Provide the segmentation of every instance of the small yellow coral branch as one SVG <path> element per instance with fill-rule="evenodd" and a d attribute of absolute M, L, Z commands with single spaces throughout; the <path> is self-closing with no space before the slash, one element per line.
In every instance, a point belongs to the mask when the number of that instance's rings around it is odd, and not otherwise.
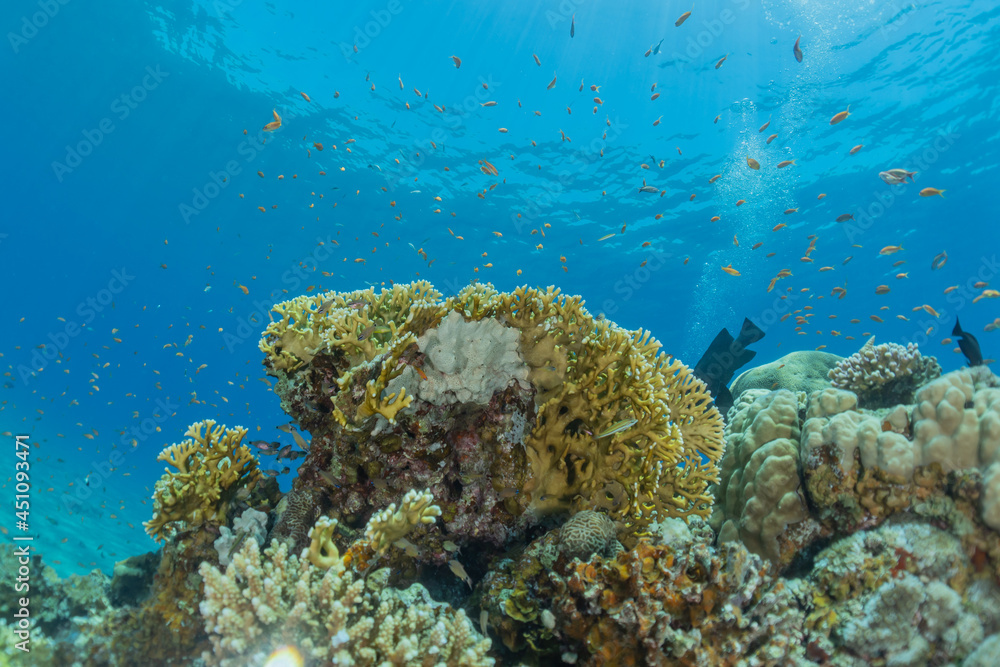
<path fill-rule="evenodd" d="M 315 525 L 309 532 L 311 543 L 306 553 L 303 553 L 303 558 L 307 557 L 312 564 L 323 569 L 338 568 L 338 571 L 343 571 L 344 567 L 339 551 L 332 538 L 334 532 L 338 524 L 337 520 L 322 515 L 317 521 Z"/>
<path fill-rule="evenodd" d="M 427 490 L 420 492 L 411 489 L 403 498 L 398 511 L 394 503 L 384 510 L 375 513 L 367 523 L 366 534 L 376 551 L 382 551 L 395 541 L 407 536 L 418 524 L 432 524 L 441 513 L 441 508 L 433 504 L 433 495 Z"/>

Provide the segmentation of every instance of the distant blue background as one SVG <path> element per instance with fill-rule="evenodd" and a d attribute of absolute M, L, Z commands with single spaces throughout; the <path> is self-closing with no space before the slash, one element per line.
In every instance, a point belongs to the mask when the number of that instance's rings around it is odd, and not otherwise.
<path fill-rule="evenodd" d="M 705 1 L 679 29 L 674 23 L 690 2 L 491 2 L 259 3 L 233 2 L 6 2 L 0 10 L 0 81 L 5 94 L 4 211 L 0 240 L 4 290 L 0 430 L 32 435 L 33 527 L 41 553 L 63 573 L 101 567 L 153 547 L 139 524 L 150 516 L 152 487 L 163 468 L 154 458 L 195 420 L 212 418 L 274 438 L 285 418 L 264 382 L 257 343 L 272 292 L 288 299 L 308 289 L 350 290 L 425 277 L 449 295 L 475 277 L 500 287 L 556 285 L 627 328 L 649 328 L 668 352 L 693 365 L 722 325 L 735 333 L 746 315 L 767 330 L 756 363 L 817 346 L 848 356 L 874 331 L 880 341 L 917 342 L 949 371 L 965 362 L 945 343 L 957 314 L 991 357 L 1000 334 L 982 331 L 1000 312 L 995 299 L 971 304 L 979 279 L 998 287 L 997 188 L 1000 10 L 993 1 L 908 3 Z M 895 166 L 919 171 L 916 184 L 890 189 L 877 174 Z M 282 129 L 261 135 L 273 108 L 285 118 Z M 811 318 L 801 329 L 781 315 L 798 310 Z M 768 294 L 767 283 L 784 267 L 793 273 Z M 943 198 L 916 195 L 927 185 L 947 190 Z M 800 33 L 804 62 L 795 62 L 791 46 Z M 665 191 L 663 196 L 638 192 L 643 180 Z M 496 165 L 499 178 L 480 172 L 479 159 Z M 931 259 L 946 250 L 946 267 L 932 272 Z M 828 120 L 850 105 L 850 117 L 835 127 Z M 802 262 L 812 233 L 817 236 L 811 263 Z M 95 474 L 87 493 L 75 495 L 88 471 Z M 902 244 L 905 251 L 879 257 L 882 246 Z M 842 301 L 829 296 L 838 284 L 849 291 Z M 747 168 L 747 154 L 761 162 L 760 172 Z M 317 249 L 332 254 L 314 268 Z M 913 308 L 935 307 L 940 320 Z M 660 54 L 642 55 L 662 38 Z M 721 272 L 730 262 L 742 276 Z M 845 212 L 857 221 L 833 222 Z"/>

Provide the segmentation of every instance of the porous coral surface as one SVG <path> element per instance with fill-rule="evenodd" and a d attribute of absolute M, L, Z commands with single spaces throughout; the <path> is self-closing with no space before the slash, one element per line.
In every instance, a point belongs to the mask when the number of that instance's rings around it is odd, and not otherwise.
<path fill-rule="evenodd" d="M 855 393 L 863 407 L 872 409 L 912 402 L 913 392 L 920 386 L 940 376 L 941 368 L 935 357 L 923 356 L 915 344 L 911 342 L 904 346 L 894 343 L 875 344 L 873 335 L 860 350 L 837 364 L 829 373 L 831 384 L 836 388 L 848 390 Z"/>

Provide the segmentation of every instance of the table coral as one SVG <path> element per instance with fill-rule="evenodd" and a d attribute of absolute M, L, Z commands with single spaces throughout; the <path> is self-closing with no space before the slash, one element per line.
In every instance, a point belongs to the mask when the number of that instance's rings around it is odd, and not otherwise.
<path fill-rule="evenodd" d="M 922 355 L 913 342 L 904 346 L 894 343 L 875 344 L 873 335 L 860 350 L 842 361 L 829 371 L 829 377 L 834 387 L 854 392 L 863 406 L 871 409 L 911 402 L 915 389 L 940 376 L 941 368 L 935 357 Z"/>
<path fill-rule="evenodd" d="M 165 526 L 172 522 L 182 521 L 192 527 L 206 523 L 225 524 L 228 506 L 237 490 L 260 479 L 261 474 L 257 467 L 257 462 L 249 448 L 241 443 L 248 430 L 238 426 L 230 430 L 212 420 L 192 424 L 186 432 L 187 440 L 167 447 L 159 456 L 157 460 L 166 462 L 177 470 L 173 473 L 167 467 L 166 472 L 156 484 L 154 492 L 154 516 L 144 524 L 148 534 L 160 541 L 165 540 Z"/>
<path fill-rule="evenodd" d="M 705 387 L 683 364 L 661 352 L 659 343 L 646 332 L 630 332 L 590 315 L 578 297 L 523 287 L 506 294 L 486 285 L 471 285 L 444 301 L 428 282 L 419 282 L 385 289 L 300 297 L 274 307 L 277 314 L 259 343 L 283 407 L 312 437 L 312 445 L 285 505 L 294 509 L 281 515 L 271 536 L 301 545 L 314 513 L 332 511 L 345 529 L 361 529 L 373 510 L 408 488 L 429 488 L 437 499 L 449 538 L 459 544 L 474 542 L 502 545 L 536 523 L 592 507 L 605 512 L 619 527 L 621 538 L 634 540 L 649 522 L 665 516 L 709 515 L 712 499 L 707 486 L 716 479 L 723 446 L 722 422 Z M 427 557 L 439 558 L 440 548 L 431 548 Z"/>

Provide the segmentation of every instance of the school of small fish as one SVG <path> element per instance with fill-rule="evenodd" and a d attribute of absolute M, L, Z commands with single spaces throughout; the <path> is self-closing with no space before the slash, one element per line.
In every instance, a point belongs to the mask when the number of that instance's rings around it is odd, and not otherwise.
<path fill-rule="evenodd" d="M 296 91 L 255 112 L 252 122 L 260 143 L 279 141 L 297 144 L 303 160 L 301 171 L 314 177 L 313 182 L 331 182 L 337 175 L 360 171 L 377 175 L 391 171 L 407 187 L 392 192 L 385 186 L 364 185 L 380 197 L 388 218 L 366 237 L 339 223 L 327 229 L 315 243 L 340 262 L 367 266 L 394 244 L 410 249 L 405 251 L 430 271 L 439 257 L 432 256 L 457 243 L 475 244 L 477 261 L 466 266 L 474 278 L 503 270 L 516 277 L 535 263 L 548 262 L 568 273 L 576 266 L 573 248 L 611 247 L 638 250 L 652 247 L 654 242 L 636 236 L 635 227 L 649 228 L 629 221 L 601 227 L 586 226 L 579 212 L 572 224 L 561 224 L 557 215 L 538 217 L 519 201 L 504 213 L 524 235 L 486 229 L 483 234 L 467 211 L 470 203 L 497 207 L 500 194 L 509 190 L 504 165 L 528 160 L 532 169 L 543 170 L 531 149 L 577 154 L 573 139 L 547 114 L 524 105 L 511 85 L 492 91 L 484 81 L 482 85 L 491 99 L 481 98 L 473 112 L 495 121 L 498 144 L 462 163 L 453 162 L 453 155 L 429 139 L 389 157 L 368 152 L 364 138 L 344 129 L 335 132 L 310 127 L 301 107 L 350 106 L 352 94 L 374 94 L 381 84 L 392 91 L 392 101 L 402 113 L 416 113 L 444 121 L 461 117 L 451 101 L 431 101 L 426 82 L 417 81 L 410 94 L 400 72 L 396 82 L 366 71 L 362 90 L 360 76 L 354 88 L 345 81 L 325 91 Z M 822 223 L 855 224 L 854 201 L 837 201 L 832 189 L 829 202 L 825 192 L 810 192 L 807 197 L 822 209 L 811 209 L 809 203 L 776 207 L 774 213 L 789 222 L 771 223 L 732 238 L 732 244 L 744 257 L 769 243 L 771 233 L 782 234 L 783 243 L 797 243 L 795 252 L 783 258 L 771 251 L 751 265 L 704 256 L 701 263 L 725 274 L 726 285 L 739 285 L 740 290 L 776 291 L 790 306 L 779 318 L 782 322 L 794 317 L 794 330 L 801 335 L 842 337 L 850 341 L 871 335 L 861 323 L 863 318 L 880 325 L 891 316 L 907 321 L 918 312 L 932 318 L 920 320 L 928 335 L 942 327 L 949 334 L 951 325 L 940 320 L 948 295 L 961 289 L 971 303 L 996 304 L 1000 293 L 986 281 L 952 285 L 897 314 L 890 305 L 882 305 L 877 312 L 845 317 L 841 311 L 828 313 L 829 327 L 817 324 L 820 306 L 835 300 L 849 306 L 851 293 L 885 295 L 908 284 L 911 274 L 945 271 L 949 256 L 944 249 L 931 258 L 905 250 L 901 241 L 876 251 L 857 243 L 845 247 L 842 237 L 822 239 L 818 233 L 798 234 L 808 226 L 806 219 Z M 768 119 L 762 124 L 742 128 L 739 116 L 727 110 L 711 118 L 711 125 L 727 125 L 763 140 L 754 150 L 739 149 L 720 157 L 717 167 L 698 177 L 705 190 L 680 192 L 662 173 L 671 173 L 668 160 L 684 161 L 683 145 L 690 155 L 693 149 L 679 140 L 666 146 L 670 155 L 630 155 L 628 149 L 615 149 L 615 162 L 627 162 L 634 173 L 627 187 L 619 187 L 610 180 L 599 196 L 617 198 L 621 206 L 658 206 L 658 212 L 634 216 L 665 225 L 681 219 L 680 205 L 695 200 L 709 200 L 713 215 L 706 215 L 705 225 L 720 223 L 742 205 L 757 206 L 761 204 L 752 187 L 724 201 L 712 197 L 711 185 L 718 188 L 737 178 L 759 179 L 776 170 L 792 175 L 809 163 L 799 158 L 776 159 L 772 143 L 789 133 L 779 120 Z M 524 59 L 525 75 L 519 86 L 554 99 L 566 99 L 566 115 L 591 110 L 602 130 L 598 135 L 605 141 L 613 127 L 612 116 L 615 105 L 636 103 L 584 77 L 577 88 L 574 71 L 560 73 L 560 63 L 542 57 L 529 51 L 516 57 Z M 873 142 L 859 134 L 858 126 L 871 119 L 860 105 L 854 112 L 846 99 L 826 107 L 814 123 L 838 141 L 838 154 L 852 161 L 863 160 L 871 152 L 860 141 Z M 310 444 L 293 424 L 279 427 L 292 441 L 261 439 L 247 441 L 261 458 L 278 462 L 263 471 L 272 478 L 292 471 L 279 463 L 309 456 Z M 890 164 L 880 171 L 871 170 L 871 180 L 900 190 L 900 195 L 929 206 L 947 206 L 946 190 L 927 186 L 915 191 L 907 188 L 924 175 L 896 164 Z M 169 372 L 183 374 L 191 384 L 209 366 L 185 351 L 199 329 L 187 321 L 177 329 L 195 331 L 185 336 L 171 330 L 162 347 L 164 366 L 171 364 Z M 128 330 L 116 327 L 101 333 L 103 347 L 85 352 L 93 357 L 94 369 L 86 380 L 88 396 L 95 397 L 100 390 L 100 379 L 118 368 L 105 358 L 115 345 L 128 346 Z M 308 195 L 302 194 L 309 216 L 334 209 L 347 197 L 361 197 L 362 188 L 342 188 L 344 181 L 334 181 L 340 185 L 307 187 Z M 123 427 L 121 433 L 102 435 L 95 429 L 85 427 L 81 416 L 77 432 L 57 435 L 80 443 L 78 450 L 83 451 L 83 440 L 100 442 L 95 453 L 103 456 L 119 448 L 119 436 L 131 447 L 138 447 L 138 438 L 126 437 L 129 427 Z M 405 241 L 403 227 L 392 230 L 390 221 L 403 222 L 411 206 L 441 217 L 441 224 L 421 230 L 422 241 Z M 301 281 L 300 293 L 344 288 L 336 273 L 302 262 L 296 268 L 300 275 L 321 274 Z M 266 216 L 280 205 L 263 193 L 275 192 L 272 188 L 232 193 L 253 216 Z M 266 290 L 255 288 L 257 277 L 248 269 L 247 274 L 227 287 L 239 304 L 234 313 L 254 299 L 268 298 Z M 200 396 L 194 389 L 183 399 L 192 404 L 219 410 L 221 420 L 235 415 L 229 398 L 217 390 L 214 396 Z M 705 70 L 696 75 L 721 76 L 732 70 L 741 54 L 720 49 L 705 61 Z M 470 54 L 465 61 L 460 55 L 440 56 L 438 75 L 458 76 L 483 64 Z M 294 168 L 279 174 L 265 166 L 255 172 L 254 182 L 289 188 L 292 181 L 305 182 Z M 445 178 L 454 178 L 454 186 L 436 191 L 421 182 L 422 171 L 413 167 L 430 160 Z M 648 79 L 643 85 L 643 104 L 662 105 L 671 98 L 670 89 Z M 790 68 L 808 58 L 809 38 L 799 34 L 790 47 L 782 46 L 783 58 L 793 61 Z M 491 257 L 498 249 L 523 243 L 522 264 L 513 265 Z M 591 437 L 599 439 L 627 433 L 637 420 L 629 418 Z M 812 276 L 829 273 L 836 283 L 820 292 L 810 287 Z M 251 378 L 249 372 L 227 380 L 233 392 L 246 390 Z M 632 55 L 639 60 L 660 55 L 664 39 Z M 673 23 L 678 33 L 691 28 L 692 9 L 681 14 Z M 471 586 L 471 579 L 457 559 L 449 560 L 450 571 Z M 661 128 L 664 116 L 651 112 L 641 120 L 644 127 Z M 669 260 L 677 270 L 688 265 L 692 255 L 673 255 Z M 127 465 L 111 467 L 111 474 L 129 476 L 136 463 L 130 460 Z M 868 264 L 848 276 L 843 267 L 855 258 Z M 359 341 L 389 331 L 384 328 L 370 327 L 358 335 Z M 136 405 L 129 413 L 137 424 L 150 415 Z M 254 314 L 247 320 L 259 329 L 265 325 L 267 315 Z M 581 12 L 581 43 L 593 28 Z M 212 290 L 214 271 L 207 266 L 204 291 Z M 568 23 L 569 39 L 575 39 L 577 28 L 574 13 Z M 523 133 L 524 118 L 536 123 L 530 135 Z M 399 546 L 409 553 L 417 553 L 419 546 L 400 542 Z M 986 326 L 985 331 L 1000 330 L 1000 316 Z M 12 379 L 18 370 L 10 363 L 4 376 Z M 318 309 L 321 315 L 333 305 L 329 300 Z M 234 127 L 233 133 L 249 136 L 247 129 Z M 355 44 L 357 62 L 363 64 L 363 56 Z M 766 268 L 763 259 L 774 259 L 773 268 Z M 647 259 L 636 260 L 636 268 L 645 267 Z M 264 260 L 270 260 L 274 247 L 268 247 Z M 390 279 L 369 284 L 381 286 L 394 281 Z M 271 388 L 271 381 L 262 377 L 256 379 Z M 604 147 L 593 160 L 605 159 Z M 133 402 L 136 398 L 131 391 L 124 398 Z M 940 342 L 955 346 L 950 336 Z M 0 411 L 12 406 L 0 401 Z M 696 121 L 709 126 L 709 117 Z M 245 400 L 246 414 L 250 413 L 250 402 Z M 153 385 L 158 391 L 163 389 L 158 380 Z M 125 505 L 119 504 L 115 509 L 121 514 Z M 661 130 L 674 131 L 665 124 Z M 159 268 L 168 270 L 165 261 Z M 106 500 L 99 508 L 107 509 Z"/>

